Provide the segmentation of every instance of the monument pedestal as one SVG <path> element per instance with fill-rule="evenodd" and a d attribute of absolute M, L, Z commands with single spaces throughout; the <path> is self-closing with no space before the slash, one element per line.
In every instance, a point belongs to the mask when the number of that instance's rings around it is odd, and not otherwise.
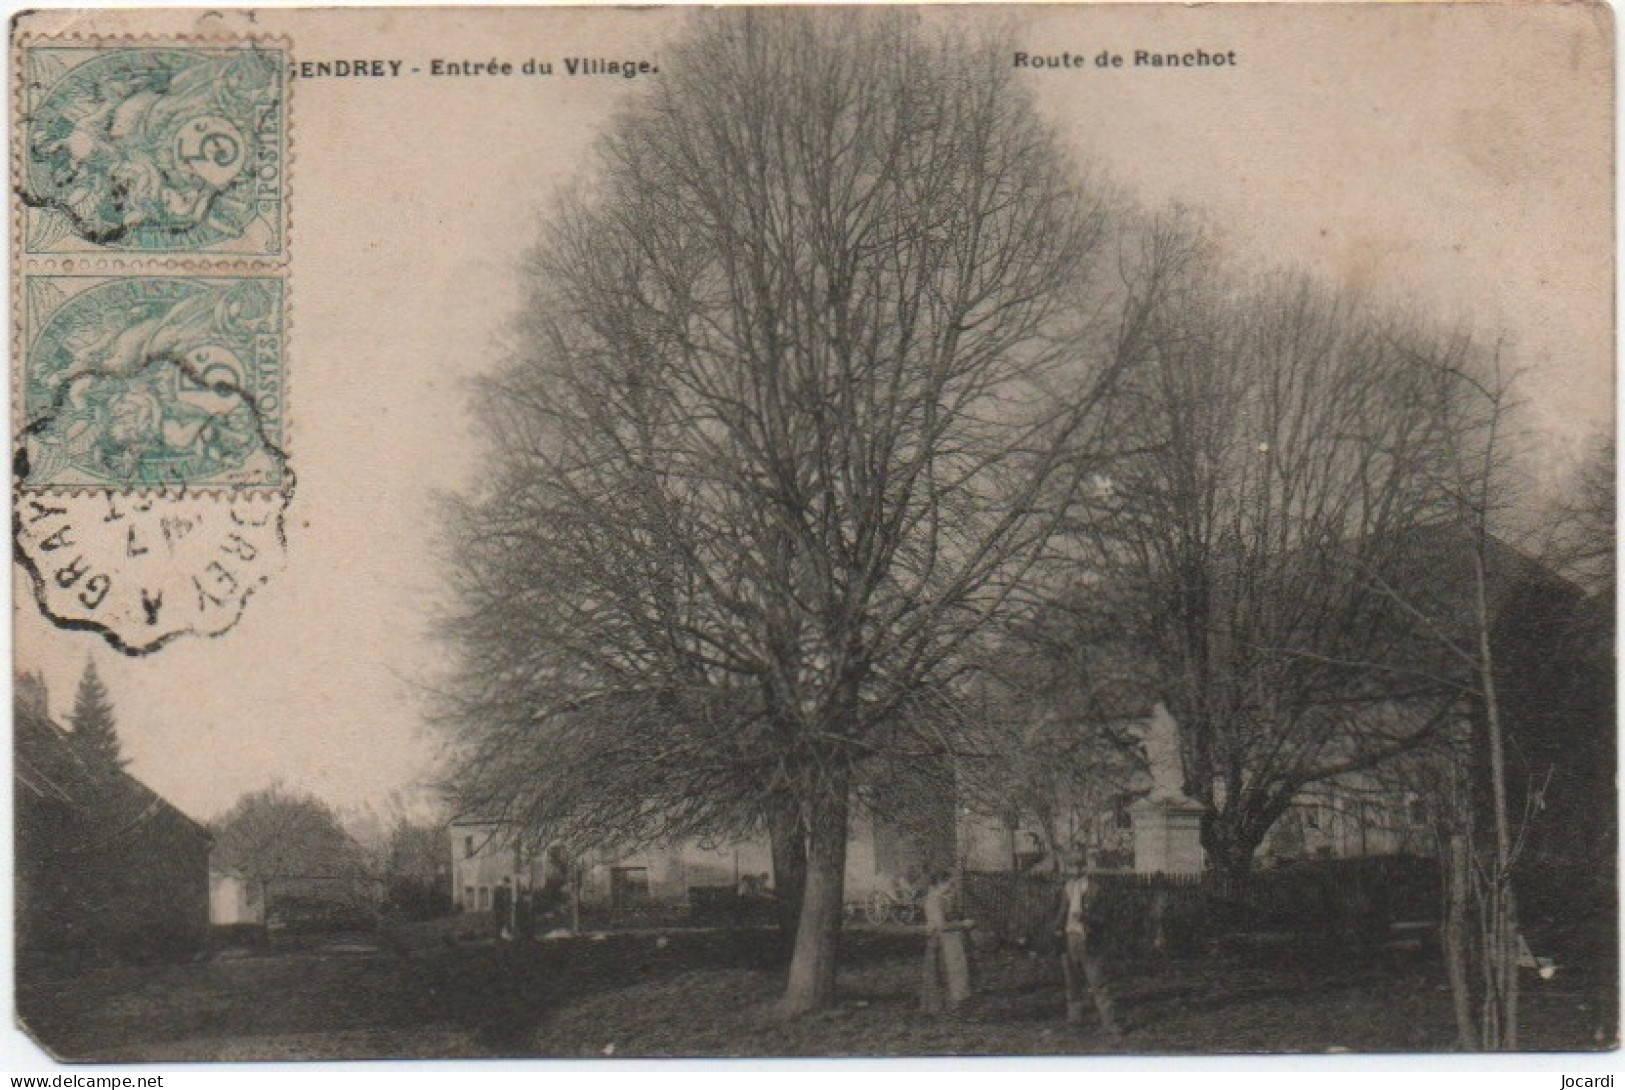
<path fill-rule="evenodd" d="M 1130 807 L 1134 844 L 1134 868 L 1137 873 L 1195 874 L 1203 871 L 1203 853 L 1200 842 L 1200 835 L 1203 807 L 1188 801 L 1157 801 L 1143 800 Z"/>

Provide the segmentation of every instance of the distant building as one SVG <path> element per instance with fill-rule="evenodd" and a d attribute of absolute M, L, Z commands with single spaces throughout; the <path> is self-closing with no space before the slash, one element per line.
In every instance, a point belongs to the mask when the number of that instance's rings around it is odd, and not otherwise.
<path fill-rule="evenodd" d="M 612 850 L 592 852 L 580 866 L 580 896 L 582 905 L 628 911 L 653 902 L 686 902 L 690 888 L 733 886 L 741 875 L 771 873 L 771 855 L 765 838 L 753 838 L 731 843 L 708 845 L 691 840 L 621 854 Z M 510 824 L 480 819 L 462 819 L 451 823 L 453 905 L 463 912 L 489 912 L 496 890 L 506 878 L 514 886 L 542 887 L 550 874 L 544 845 L 527 842 Z"/>
<path fill-rule="evenodd" d="M 462 912 L 482 912 L 490 910 L 494 891 L 505 878 L 539 884 L 543 880 L 539 859 L 527 858 L 520 838 L 505 823 L 476 819 L 453 820 L 449 828 L 451 848 L 451 895 L 454 906 Z"/>
<path fill-rule="evenodd" d="M 1381 855 L 1434 855 L 1437 850 L 1427 803 L 1419 794 L 1367 776 L 1352 775 L 1306 787 L 1265 837 L 1258 854 L 1261 864 L 1307 858 L 1356 858 Z"/>
<path fill-rule="evenodd" d="M 123 770 L 98 767 L 83 754 L 72 736 L 50 719 L 44 683 L 28 673 L 17 678 L 14 725 L 15 915 L 18 959 L 42 957 L 184 957 L 205 949 L 210 905 L 209 856 L 212 840 L 207 830 Z"/>
<path fill-rule="evenodd" d="M 608 849 L 590 852 L 579 867 L 581 905 L 627 911 L 648 904 L 685 904 L 695 889 L 737 888 L 743 880 L 748 886 L 772 888 L 773 868 L 770 843 L 765 835 L 731 840 L 705 841 L 689 838 L 624 852 Z M 539 887 L 548 879 L 543 847 L 525 842 L 508 823 L 463 818 L 450 824 L 452 855 L 452 895 L 455 906 L 465 912 L 489 912 L 495 891 L 505 877 L 512 884 Z M 880 889 L 890 890 L 901 882 L 920 885 L 934 855 L 950 860 L 951 844 L 934 853 L 921 845 L 921 836 L 885 820 L 855 815 L 847 850 L 845 889 L 847 900 L 862 901 Z"/>
<path fill-rule="evenodd" d="M 217 926 L 259 925 L 266 923 L 266 912 L 260 884 L 234 871 L 211 868 L 209 876 L 209 916 L 211 924 Z"/>

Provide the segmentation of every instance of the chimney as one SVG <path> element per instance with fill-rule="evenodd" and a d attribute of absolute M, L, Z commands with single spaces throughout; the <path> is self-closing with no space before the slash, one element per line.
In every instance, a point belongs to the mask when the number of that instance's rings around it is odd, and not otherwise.
<path fill-rule="evenodd" d="M 49 697 L 47 685 L 42 675 L 31 671 L 19 671 L 15 677 L 14 684 L 14 704 L 19 711 L 30 713 L 43 718 L 49 718 Z"/>

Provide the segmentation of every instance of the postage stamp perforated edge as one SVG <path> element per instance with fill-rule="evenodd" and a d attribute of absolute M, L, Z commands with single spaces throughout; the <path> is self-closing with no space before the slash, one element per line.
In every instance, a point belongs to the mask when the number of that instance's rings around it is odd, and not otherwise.
<path fill-rule="evenodd" d="M 23 405 L 24 370 L 23 287 L 27 275 L 226 277 L 277 276 L 282 282 L 282 406 L 280 426 L 283 477 L 278 485 L 37 485 L 14 479 L 13 490 L 17 503 L 26 495 L 63 497 L 102 494 L 137 496 L 189 496 L 238 501 L 286 504 L 291 498 L 297 474 L 286 460 L 294 427 L 291 405 L 293 326 L 295 322 L 291 259 L 295 226 L 292 186 L 297 147 L 292 82 L 279 72 L 282 105 L 281 252 L 273 257 L 205 252 L 142 253 L 129 251 L 31 254 L 24 247 L 25 208 L 15 195 L 26 165 L 26 132 L 22 120 L 27 97 L 24 51 L 29 48 L 70 46 L 113 49 L 186 48 L 219 50 L 251 47 L 281 50 L 284 65 L 294 49 L 287 35 L 222 28 L 171 33 L 85 32 L 71 29 L 42 31 L 29 29 L 30 12 L 14 16 L 9 25 L 12 76 L 9 93 L 12 127 L 11 166 L 13 183 L 10 300 L 12 308 L 10 386 L 14 451 L 20 452 L 25 421 Z"/>
<path fill-rule="evenodd" d="M 290 180 L 292 165 L 291 84 L 286 75 L 291 46 L 286 36 L 238 32 L 157 34 L 43 33 L 24 29 L 25 15 L 13 21 L 11 97 L 14 259 L 46 260 L 101 256 L 130 261 L 181 261 L 190 266 L 247 260 L 262 265 L 285 265 L 292 243 Z M 247 166 L 255 188 L 255 220 L 271 219 L 261 227 L 270 232 L 275 244 L 258 246 L 238 235 L 191 245 L 108 245 L 79 237 L 65 227 L 68 217 L 58 214 L 58 236 L 40 245 L 33 229 L 40 216 L 48 214 L 30 200 L 30 122 L 38 102 L 95 58 L 70 65 L 48 86 L 36 85 L 31 58 L 35 53 L 70 56 L 78 52 L 108 55 L 131 51 L 187 52 L 219 58 L 232 53 L 259 52 L 271 54 L 274 110 L 255 121 L 255 161 Z"/>
<path fill-rule="evenodd" d="M 292 495 L 296 475 L 289 460 L 294 422 L 292 409 L 294 304 L 291 277 L 287 269 L 264 269 L 251 262 L 232 261 L 185 263 L 80 258 L 66 261 L 21 262 L 14 254 L 9 296 L 12 308 L 10 390 L 13 445 L 13 490 L 19 495 L 26 492 L 61 496 L 93 492 L 114 492 L 133 495 L 210 495 L 238 498 L 272 493 L 284 501 Z M 26 395 L 29 359 L 34 333 L 26 285 L 34 280 L 76 280 L 155 279 L 198 280 L 218 283 L 235 280 L 270 280 L 278 285 L 280 308 L 280 380 L 274 432 L 280 471 L 274 480 L 222 482 L 199 481 L 177 485 L 142 483 L 44 483 L 27 480 L 17 472 L 30 425 Z"/>
<path fill-rule="evenodd" d="M 21 277 L 17 362 L 19 427 L 15 471 L 20 488 L 38 492 L 79 491 L 281 491 L 287 483 L 284 429 L 285 282 L 278 276 L 210 277 L 161 273 L 135 276 L 35 273 Z"/>

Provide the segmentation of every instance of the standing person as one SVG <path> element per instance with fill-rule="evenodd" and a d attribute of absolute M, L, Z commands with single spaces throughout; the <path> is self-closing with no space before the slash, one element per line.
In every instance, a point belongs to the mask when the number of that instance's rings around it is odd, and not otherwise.
<path fill-rule="evenodd" d="M 533 894 L 533 914 L 538 920 L 547 919 L 549 931 L 574 924 L 564 911 L 571 905 L 571 892 L 570 888 L 571 868 L 568 855 L 563 842 L 553 841 L 546 848 L 544 859 L 543 884 Z"/>
<path fill-rule="evenodd" d="M 516 940 L 528 943 L 534 938 L 535 908 L 535 891 L 530 881 L 522 879 L 516 895 L 514 912 L 515 924 L 514 928 Z"/>
<path fill-rule="evenodd" d="M 504 877 L 498 887 L 493 892 L 492 907 L 493 929 L 500 940 L 511 940 L 512 912 L 514 901 L 514 891 L 509 877 Z"/>
<path fill-rule="evenodd" d="M 968 960 L 965 943 L 965 932 L 970 926 L 967 921 L 952 920 L 954 885 L 952 876 L 944 872 L 934 872 L 922 903 L 927 933 L 922 976 L 921 1008 L 928 1013 L 940 1013 L 944 1008 L 943 994 L 946 989 L 946 1006 L 949 1011 L 957 1010 L 971 995 Z"/>
<path fill-rule="evenodd" d="M 1157 955 L 1165 955 L 1168 951 L 1167 922 L 1171 904 L 1170 893 L 1165 889 L 1159 888 L 1153 892 L 1151 906 L 1152 949 Z"/>
<path fill-rule="evenodd" d="M 1121 1036 L 1105 971 L 1102 944 L 1103 937 L 1097 925 L 1092 928 L 1089 917 L 1091 908 L 1099 896 L 1099 885 L 1091 877 L 1082 855 L 1072 854 L 1067 859 L 1067 880 L 1062 887 L 1055 931 L 1063 940 L 1062 962 L 1066 993 L 1066 1019 L 1068 1024 L 1081 1025 L 1083 1021 L 1083 987 L 1087 986 L 1098 1013 L 1103 1031 L 1113 1038 Z"/>

